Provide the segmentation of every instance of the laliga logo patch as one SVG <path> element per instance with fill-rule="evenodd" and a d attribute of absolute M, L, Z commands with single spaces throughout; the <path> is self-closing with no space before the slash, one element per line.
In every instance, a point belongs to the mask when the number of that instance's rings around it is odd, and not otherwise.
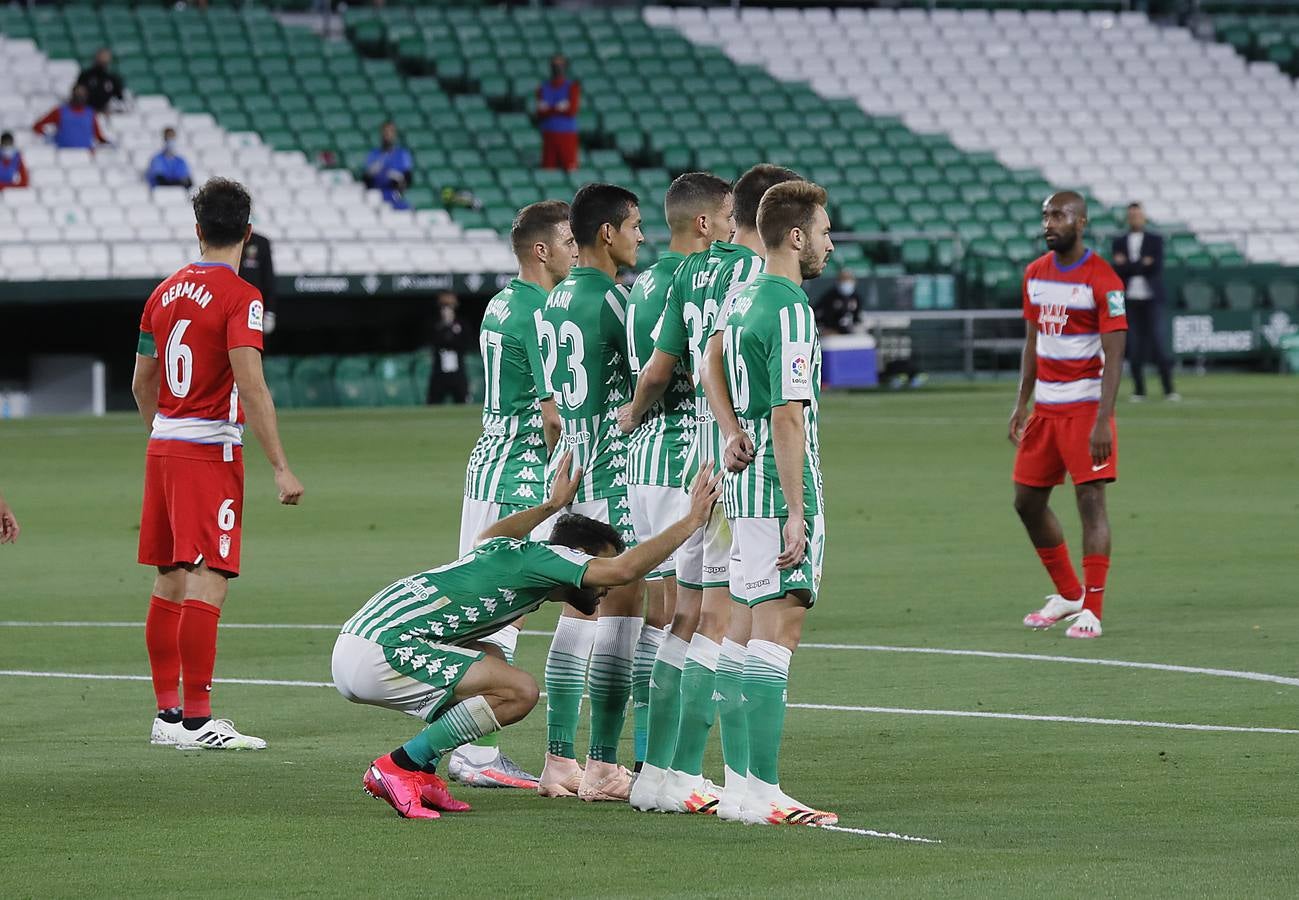
<path fill-rule="evenodd" d="M 263 331 L 263 327 L 264 309 L 261 301 L 255 300 L 249 304 L 247 324 L 249 329 L 260 332 Z"/>
<path fill-rule="evenodd" d="M 231 540 L 229 534 L 222 534 L 219 538 L 219 555 L 224 559 L 228 557 L 231 547 Z"/>
<path fill-rule="evenodd" d="M 792 378 L 797 382 L 806 382 L 809 368 L 807 359 L 801 355 L 797 355 L 791 360 L 790 369 Z"/>

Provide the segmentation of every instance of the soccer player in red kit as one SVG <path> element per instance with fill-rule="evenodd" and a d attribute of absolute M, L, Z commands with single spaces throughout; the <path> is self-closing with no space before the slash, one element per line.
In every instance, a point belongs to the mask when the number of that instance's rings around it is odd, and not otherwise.
<path fill-rule="evenodd" d="M 151 742 L 186 749 L 264 749 L 266 741 L 239 733 L 228 719 L 212 719 L 210 700 L 218 621 L 230 581 L 239 571 L 243 497 L 242 431 L 245 414 L 272 466 L 281 504 L 297 505 L 304 488 L 289 469 L 279 437 L 274 406 L 262 369 L 264 303 L 258 291 L 235 274 L 250 231 L 251 200 L 244 187 L 228 179 L 212 178 L 197 193 L 193 202 L 201 258 L 163 281 L 152 293 L 143 312 L 132 389 L 140 412 L 150 428 L 138 560 L 158 570 L 144 630 L 159 713 L 152 725 Z"/>
<path fill-rule="evenodd" d="M 1044 607 L 1024 617 L 1024 625 L 1037 629 L 1048 628 L 1064 618 L 1072 621 L 1065 635 L 1074 638 L 1099 638 L 1105 586 L 1111 555 L 1111 537 L 1105 499 L 1105 485 L 1117 479 L 1118 451 L 1114 409 L 1121 376 L 1127 325 L 1123 284 L 1110 265 L 1082 244 L 1087 221 L 1085 200 L 1075 192 L 1059 192 L 1047 199 L 1042 208 L 1043 232 L 1049 252 L 1027 266 L 1023 288 L 1023 309 L 1027 324 L 1018 399 L 1009 423 L 1009 438 L 1018 447 L 1014 466 L 1015 508 L 1058 592 L 1047 597 Z M 1047 504 L 1053 487 L 1063 483 L 1066 473 L 1072 478 L 1083 529 L 1083 568 L 1085 585 L 1080 583 L 1068 552 L 1060 522 Z"/>

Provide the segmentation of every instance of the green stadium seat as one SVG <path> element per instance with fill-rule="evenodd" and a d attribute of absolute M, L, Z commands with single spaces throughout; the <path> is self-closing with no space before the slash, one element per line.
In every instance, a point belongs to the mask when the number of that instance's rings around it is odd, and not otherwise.
<path fill-rule="evenodd" d="M 1270 307 L 1276 310 L 1289 312 L 1293 315 L 1299 315 L 1299 284 L 1291 280 L 1275 279 L 1267 283 L 1266 292 Z"/>
<path fill-rule="evenodd" d="M 410 406 L 422 404 L 425 395 L 423 388 L 417 389 L 413 375 L 415 370 L 417 359 L 421 354 L 399 354 L 380 357 L 373 368 L 378 386 L 378 403 L 384 406 Z"/>
<path fill-rule="evenodd" d="M 1209 282 L 1194 280 L 1183 283 L 1180 291 L 1182 304 L 1189 312 L 1208 312 L 1218 307 L 1218 297 L 1216 288 Z"/>
<path fill-rule="evenodd" d="M 368 356 L 348 356 L 340 359 L 334 371 L 335 396 L 340 406 L 377 406 L 379 395 L 378 382 L 374 373 L 374 359 Z"/>
<path fill-rule="evenodd" d="M 294 405 L 293 386 L 291 375 L 293 359 L 289 357 L 273 355 L 263 357 L 263 371 L 266 382 L 271 391 L 272 397 L 277 407 L 287 408 Z"/>
<path fill-rule="evenodd" d="M 301 407 L 325 407 L 337 405 L 333 376 L 336 358 L 331 356 L 315 356 L 301 359 L 292 369 L 292 378 L 294 405 Z"/>
<path fill-rule="evenodd" d="M 1238 280 L 1231 280 L 1224 283 L 1221 288 L 1226 308 L 1231 310 L 1250 311 L 1259 306 L 1260 295 L 1257 286 L 1250 282 Z"/>

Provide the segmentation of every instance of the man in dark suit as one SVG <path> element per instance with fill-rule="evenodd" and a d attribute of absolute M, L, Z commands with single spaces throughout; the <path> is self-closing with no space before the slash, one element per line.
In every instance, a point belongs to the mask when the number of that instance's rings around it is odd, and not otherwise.
<path fill-rule="evenodd" d="M 1160 375 L 1165 398 L 1174 401 L 1181 399 L 1173 387 L 1171 359 L 1165 346 L 1164 329 L 1163 236 L 1145 230 L 1145 215 L 1140 203 L 1131 203 L 1127 209 L 1128 233 L 1115 238 L 1112 245 L 1112 261 L 1117 274 L 1124 280 L 1128 326 L 1128 354 L 1134 385 L 1133 402 L 1140 402 L 1146 397 L 1144 369 L 1146 363 L 1152 355 Z"/>

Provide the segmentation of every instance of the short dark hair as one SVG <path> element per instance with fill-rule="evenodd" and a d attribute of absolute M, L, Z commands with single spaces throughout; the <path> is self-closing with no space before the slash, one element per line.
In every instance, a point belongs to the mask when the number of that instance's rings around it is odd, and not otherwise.
<path fill-rule="evenodd" d="M 547 200 L 534 203 L 524 207 L 516 214 L 511 227 L 510 237 L 513 253 L 521 260 L 530 246 L 536 243 L 549 241 L 556 226 L 569 221 L 570 215 L 570 208 L 567 202 L 559 200 Z"/>
<path fill-rule="evenodd" d="M 0 142 L 7 141 L 11 143 L 14 141 L 14 136 L 12 132 L 8 131 L 4 131 L 3 133 L 0 133 Z"/>
<path fill-rule="evenodd" d="M 1129 210 L 1134 209 L 1141 209 L 1142 205 L 1140 202 L 1134 201 L 1128 204 L 1127 209 Z"/>
<path fill-rule="evenodd" d="M 604 183 L 591 183 L 580 188 L 573 199 L 570 210 L 570 223 L 577 246 L 585 247 L 593 245 L 601 227 L 607 223 L 618 229 L 631 214 L 633 208 L 639 206 L 639 198 L 635 193 L 620 186 Z"/>
<path fill-rule="evenodd" d="M 561 516 L 553 527 L 549 540 L 550 543 L 564 546 L 596 556 L 605 549 L 610 547 L 619 554 L 625 551 L 625 543 L 617 531 L 609 525 L 594 519 L 574 513 L 568 513 Z"/>
<path fill-rule="evenodd" d="M 246 235 L 251 213 L 251 198 L 244 186 L 227 178 L 213 177 L 206 182 L 193 198 L 193 207 L 196 220 L 208 245 L 215 247 L 230 247 L 242 243 Z"/>
<path fill-rule="evenodd" d="M 704 212 L 716 209 L 732 191 L 729 182 L 707 172 L 690 172 L 678 176 L 668 188 L 665 199 L 665 212 L 670 227 L 677 228 Z"/>
<path fill-rule="evenodd" d="M 810 226 L 817 207 L 826 205 L 827 193 L 825 189 L 811 182 L 798 181 L 778 184 L 769 189 L 763 196 L 757 215 L 759 233 L 765 246 L 770 250 L 782 245 L 790 231 L 795 227 L 807 230 Z"/>
<path fill-rule="evenodd" d="M 771 164 L 763 163 L 752 167 L 737 179 L 734 186 L 736 223 L 739 228 L 757 228 L 758 209 L 764 194 L 774 185 L 786 182 L 804 180 L 802 176 L 788 168 Z"/>

